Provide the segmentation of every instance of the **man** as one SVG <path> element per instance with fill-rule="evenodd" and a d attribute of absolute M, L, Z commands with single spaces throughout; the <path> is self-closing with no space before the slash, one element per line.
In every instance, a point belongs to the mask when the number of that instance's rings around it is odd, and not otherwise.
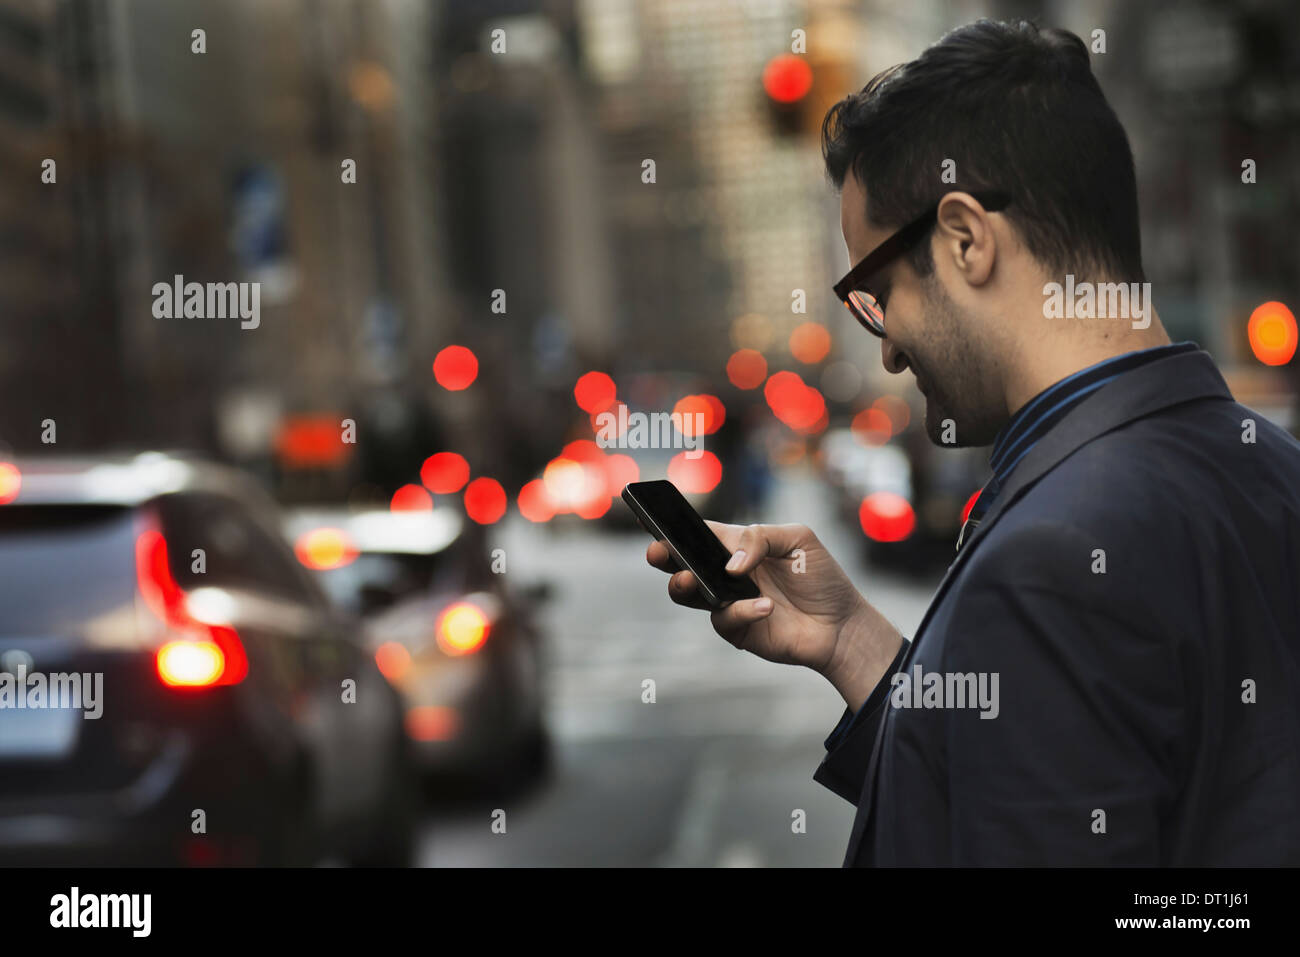
<path fill-rule="evenodd" d="M 976 502 L 955 558 L 914 638 L 909 642 L 860 595 L 811 531 L 801 526 L 712 526 L 733 553 L 729 570 L 752 574 L 763 595 L 712 613 L 714 630 L 734 645 L 770 660 L 816 668 L 848 705 L 814 778 L 858 807 L 845 865 L 1300 865 L 1300 443 L 1234 401 L 1209 356 L 1190 343 L 1172 345 L 1144 292 L 1134 171 L 1126 135 L 1092 75 L 1085 46 L 1068 32 L 984 21 L 963 28 L 833 107 L 822 129 L 827 170 L 841 192 L 841 225 L 853 270 L 836 290 L 862 324 L 880 337 L 885 369 L 912 372 L 926 400 L 926 431 L 940 445 L 992 445 L 992 478 Z M 674 602 L 702 608 L 690 572 L 676 571 L 668 585 Z M 653 543 L 646 556 L 655 567 L 675 572 L 664 545 Z"/>

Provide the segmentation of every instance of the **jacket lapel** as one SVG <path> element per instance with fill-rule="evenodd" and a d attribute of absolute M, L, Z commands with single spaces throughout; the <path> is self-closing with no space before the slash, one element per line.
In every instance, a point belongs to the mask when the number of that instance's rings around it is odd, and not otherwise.
<path fill-rule="evenodd" d="M 1157 360 L 1117 378 L 1080 403 L 1045 435 L 1020 462 L 988 511 L 949 565 L 904 657 L 901 670 L 907 670 L 931 620 L 960 569 L 999 517 L 1035 483 L 1082 446 L 1125 424 L 1182 403 L 1202 398 L 1232 398 L 1230 391 L 1207 352 L 1199 350 Z M 845 867 L 855 865 L 874 804 L 875 781 L 888 713 L 880 720 L 844 863 Z"/>

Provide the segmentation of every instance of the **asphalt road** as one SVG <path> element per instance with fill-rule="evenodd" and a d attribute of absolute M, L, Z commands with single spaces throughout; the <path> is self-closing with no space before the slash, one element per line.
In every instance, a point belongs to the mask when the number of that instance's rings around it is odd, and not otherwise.
<path fill-rule="evenodd" d="M 824 750 L 822 742 L 842 712 L 844 702 L 825 680 L 805 669 L 774 665 L 733 648 L 712 632 L 706 614 L 670 604 L 663 575 L 644 564 L 645 536 L 639 532 L 613 533 L 586 527 L 563 529 L 533 526 L 522 521 L 501 526 L 497 543 L 506 550 L 508 573 L 522 583 L 547 577 L 556 588 L 543 616 L 549 630 L 549 717 L 557 748 L 553 771 L 545 780 L 522 792 L 435 795 L 422 830 L 419 860 L 423 866 L 839 866 L 852 824 L 853 807 L 811 780 Z M 907 635 L 918 625 L 937 580 L 919 581 L 873 571 L 862 564 L 852 531 L 831 516 L 826 489 L 806 473 L 784 476 L 768 505 L 766 520 L 806 522 L 818 533 L 861 589 Z M 655 703 L 642 701 L 644 680 L 655 681 Z M 800 811 L 805 824 L 802 834 L 793 827 Z"/>

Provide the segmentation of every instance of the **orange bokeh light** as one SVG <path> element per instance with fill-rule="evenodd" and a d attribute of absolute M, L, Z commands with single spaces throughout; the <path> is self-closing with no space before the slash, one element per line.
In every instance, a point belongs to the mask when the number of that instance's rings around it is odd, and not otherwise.
<path fill-rule="evenodd" d="M 794 329 L 789 340 L 789 350 L 796 359 L 806 364 L 814 364 L 823 360 L 829 353 L 831 346 L 831 335 L 824 325 L 812 322 L 804 322 Z"/>
<path fill-rule="evenodd" d="M 878 446 L 885 444 L 893 434 L 893 424 L 889 416 L 883 411 L 873 406 L 857 413 L 851 423 L 851 429 L 855 437 L 860 442 L 867 445 Z"/>
<path fill-rule="evenodd" d="M 304 566 L 317 570 L 324 570 L 346 566 L 356 559 L 358 551 L 342 530 L 335 528 L 318 528 L 303 534 L 295 544 L 295 554 Z"/>
<path fill-rule="evenodd" d="M 475 652 L 485 643 L 488 634 L 489 624 L 487 617 L 481 609 L 468 602 L 459 602 L 446 609 L 439 618 L 436 631 L 438 645 L 446 654 L 458 656 Z"/>
<path fill-rule="evenodd" d="M 217 684 L 225 670 L 225 657 L 219 646 L 211 641 L 177 640 L 163 645 L 156 654 L 156 669 L 163 683 L 171 687 L 204 687 Z"/>
<path fill-rule="evenodd" d="M 911 410 L 906 400 L 896 395 L 883 395 L 875 400 L 871 407 L 885 413 L 890 420 L 893 434 L 897 435 L 904 431 L 911 422 Z"/>
<path fill-rule="evenodd" d="M 735 351 L 727 361 L 726 374 L 732 385 L 739 389 L 747 390 L 757 388 L 767 376 L 767 362 L 763 355 L 756 350 L 746 348 Z"/>
<path fill-rule="evenodd" d="M 455 737 L 460 727 L 459 713 L 453 708 L 445 706 L 418 706 L 408 709 L 404 723 L 407 735 L 415 741 L 447 741 Z"/>
<path fill-rule="evenodd" d="M 725 409 L 716 397 L 701 395 L 689 395 L 677 400 L 671 414 L 671 419 L 676 430 L 686 436 L 690 436 L 710 434 L 716 431 L 725 416 Z"/>
<path fill-rule="evenodd" d="M 1279 366 L 1290 362 L 1296 352 L 1298 340 L 1297 322 L 1291 310 L 1283 303 L 1276 301 L 1262 303 L 1253 311 L 1248 322 L 1248 337 L 1252 351 L 1259 361 L 1270 366 Z"/>
<path fill-rule="evenodd" d="M 16 499 L 20 491 L 22 482 L 21 472 L 14 464 L 6 462 L 0 462 L 0 504 L 7 504 Z"/>
<path fill-rule="evenodd" d="M 407 648 L 398 642 L 388 641 L 380 645 L 375 652 L 375 658 L 376 664 L 382 674 L 391 682 L 398 682 L 404 677 L 411 665 L 411 655 Z"/>

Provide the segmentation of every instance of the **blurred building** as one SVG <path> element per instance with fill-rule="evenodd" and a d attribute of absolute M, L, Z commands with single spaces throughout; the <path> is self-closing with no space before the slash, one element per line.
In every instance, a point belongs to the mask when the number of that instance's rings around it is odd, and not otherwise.
<path fill-rule="evenodd" d="M 0 43 L 6 50 L 0 114 L 17 148 L 6 153 L 16 191 L 0 215 L 13 255 L 6 257 L 4 355 L 10 364 L 0 439 L 19 448 L 39 447 L 39 420 L 56 418 L 59 446 L 74 449 L 149 445 L 193 448 L 269 466 L 282 423 L 296 415 L 361 416 L 372 407 L 387 408 L 369 421 L 392 423 L 423 395 L 443 316 L 444 255 L 432 212 L 434 99 L 431 84 L 437 8 L 419 0 L 306 0 L 271 4 L 248 0 L 213 4 L 190 0 L 6 0 L 0 7 Z M 236 319 L 156 319 L 151 288 L 178 275 L 188 282 L 260 282 L 260 326 L 244 330 Z M 57 160 L 57 182 L 42 185 L 40 159 Z M 356 163 L 355 183 L 345 181 L 343 163 Z"/>

